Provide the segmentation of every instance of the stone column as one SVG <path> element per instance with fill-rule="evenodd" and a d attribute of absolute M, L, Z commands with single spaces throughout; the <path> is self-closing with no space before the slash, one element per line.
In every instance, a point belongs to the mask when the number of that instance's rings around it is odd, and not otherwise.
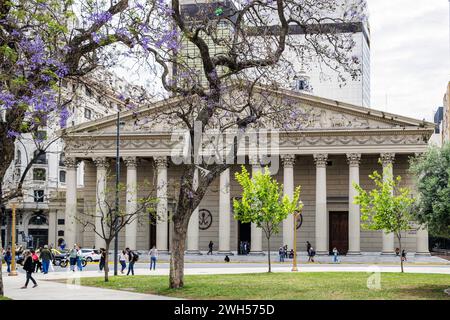
<path fill-rule="evenodd" d="M 168 164 L 167 157 L 155 157 L 154 159 L 156 164 L 157 170 L 157 216 L 158 217 L 156 229 L 156 245 L 157 249 L 161 252 L 168 252 L 168 212 L 167 189 L 168 180 L 167 177 L 167 170 Z"/>
<path fill-rule="evenodd" d="M 197 207 L 192 214 L 188 224 L 187 241 L 187 249 L 186 253 L 193 255 L 200 255 L 199 246 L 199 208 Z M 199 177 L 199 173 L 197 168 L 194 172 L 193 183 L 193 187 L 196 191 L 198 187 Z"/>
<path fill-rule="evenodd" d="M 66 172 L 66 194 L 65 217 L 65 222 L 64 239 L 66 243 L 67 248 L 71 248 L 76 242 L 77 223 L 76 219 L 77 213 L 77 162 L 76 158 L 67 157 L 65 160 Z"/>
<path fill-rule="evenodd" d="M 357 192 L 353 185 L 354 183 L 359 185 L 360 181 L 360 177 L 359 169 L 361 157 L 361 154 L 347 154 L 347 158 L 349 165 L 349 249 L 347 255 L 361 255 L 360 248 L 360 205 L 354 204 L 354 200 L 358 193 Z"/>
<path fill-rule="evenodd" d="M 328 222 L 327 211 L 327 190 L 326 169 L 328 158 L 328 154 L 315 154 L 314 158 L 316 165 L 316 212 L 315 217 L 316 245 L 316 253 L 319 255 L 329 255 L 328 245 L 327 220 Z"/>
<path fill-rule="evenodd" d="M 291 200 L 294 195 L 294 175 L 295 155 L 285 155 L 281 157 L 282 159 L 284 174 L 283 183 L 284 191 L 284 195 L 289 196 Z M 288 218 L 283 221 L 283 245 L 287 245 L 289 249 L 294 247 L 294 216 L 289 214 Z"/>
<path fill-rule="evenodd" d="M 137 250 L 137 237 L 138 217 L 137 213 L 138 205 L 137 200 L 138 196 L 137 181 L 137 157 L 125 157 L 124 160 L 127 168 L 126 191 L 126 214 L 128 215 L 127 219 L 131 219 L 129 223 L 125 228 L 125 246 L 133 250 Z"/>
<path fill-rule="evenodd" d="M 256 224 L 252 223 L 251 226 L 251 236 L 250 251 L 250 255 L 264 255 L 263 251 L 262 250 L 262 229 L 258 228 Z M 256 174 L 257 172 L 261 172 L 262 169 L 258 159 L 258 156 L 250 156 L 249 159 L 252 166 L 252 175 Z"/>
<path fill-rule="evenodd" d="M 393 166 L 395 158 L 395 153 L 383 153 L 379 156 L 382 163 L 383 169 L 383 178 L 386 182 L 386 179 L 393 179 Z M 383 230 L 382 243 L 382 255 L 395 255 L 394 248 L 394 233 L 387 233 Z"/>
<path fill-rule="evenodd" d="M 230 246 L 230 217 L 231 213 L 230 192 L 230 168 L 221 173 L 220 177 L 219 200 L 219 254 L 224 255 L 231 255 Z"/>
<path fill-rule="evenodd" d="M 427 228 L 424 226 L 419 226 L 419 229 L 417 230 L 416 237 L 416 256 L 430 256 L 429 247 L 429 237 Z"/>
<path fill-rule="evenodd" d="M 108 215 L 108 207 L 106 201 L 107 174 L 107 170 L 109 166 L 109 163 L 106 157 L 99 157 L 92 159 L 97 168 L 96 181 L 97 181 L 96 192 L 96 200 L 95 223 L 95 228 L 98 233 L 102 234 L 102 219 L 106 229 L 106 222 Z M 104 240 L 95 232 L 95 248 L 97 249 L 106 247 L 105 246 Z"/>

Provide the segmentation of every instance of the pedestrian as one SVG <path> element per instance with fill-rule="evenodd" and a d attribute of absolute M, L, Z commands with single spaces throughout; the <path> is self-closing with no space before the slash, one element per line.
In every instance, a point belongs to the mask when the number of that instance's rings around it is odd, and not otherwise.
<path fill-rule="evenodd" d="M 50 262 L 52 258 L 52 254 L 48 248 L 48 247 L 46 244 L 43 249 L 40 252 L 39 258 L 40 258 L 42 265 L 42 270 L 44 274 L 47 274 L 49 269 Z"/>
<path fill-rule="evenodd" d="M 10 248 L 8 247 L 4 255 L 4 259 L 7 265 L 7 273 L 9 273 L 11 272 L 10 265 L 11 267 L 12 256 Z"/>
<path fill-rule="evenodd" d="M 20 289 L 26 289 L 30 280 L 34 283 L 33 288 L 37 286 L 37 284 L 35 280 L 32 276 L 32 272 L 33 273 L 35 268 L 31 254 L 28 250 L 24 253 L 25 257 L 24 264 L 23 263 L 23 268 L 26 272 L 26 280 L 25 285 Z"/>
<path fill-rule="evenodd" d="M 244 241 L 243 246 L 243 254 L 246 255 L 248 254 L 248 242 L 246 241 Z"/>
<path fill-rule="evenodd" d="M 401 255 L 401 260 L 403 261 L 407 261 L 406 256 L 406 252 L 403 248 Z"/>
<path fill-rule="evenodd" d="M 309 253 L 309 257 L 308 262 L 313 262 L 314 264 L 314 257 L 316 253 L 313 247 L 311 246 Z"/>
<path fill-rule="evenodd" d="M 129 273 L 131 272 L 133 276 L 134 274 L 134 263 L 138 261 L 138 257 L 137 253 L 134 252 L 128 248 L 126 248 L 127 254 L 128 254 L 128 258 L 129 262 L 127 275 L 131 274 Z"/>
<path fill-rule="evenodd" d="M 339 253 L 337 248 L 335 246 L 333 249 L 333 261 L 334 263 L 338 263 L 338 257 Z"/>
<path fill-rule="evenodd" d="M 281 246 L 280 245 L 279 252 L 279 262 L 284 262 L 284 248 Z"/>
<path fill-rule="evenodd" d="M 75 266 L 77 263 L 77 257 L 78 253 L 77 246 L 75 243 L 73 247 L 69 252 L 69 258 L 70 268 L 74 273 L 75 271 Z"/>
<path fill-rule="evenodd" d="M 283 249 L 284 249 L 284 258 L 288 258 L 288 247 L 286 244 Z"/>
<path fill-rule="evenodd" d="M 228 255 L 226 255 L 224 259 L 225 262 L 228 263 L 230 262 L 230 259 Z"/>
<path fill-rule="evenodd" d="M 397 247 L 395 250 L 395 252 L 396 256 L 400 256 L 400 249 Z"/>
<path fill-rule="evenodd" d="M 78 271 L 82 271 L 83 270 L 82 263 L 83 259 L 83 255 L 81 250 L 79 246 L 76 247 L 77 252 L 76 261 Z"/>
<path fill-rule="evenodd" d="M 294 251 L 292 248 L 289 253 L 289 259 L 293 259 L 294 257 Z"/>
<path fill-rule="evenodd" d="M 99 266 L 99 270 L 100 272 L 103 271 L 104 267 L 105 267 L 106 255 L 106 250 L 104 248 L 100 248 L 100 255 Z"/>
<path fill-rule="evenodd" d="M 157 251 L 156 246 L 152 246 L 154 247 L 149 251 L 150 261 L 150 270 L 152 270 L 152 266 L 153 266 L 153 270 L 156 270 L 156 263 L 158 256 L 158 249 Z"/>
<path fill-rule="evenodd" d="M 213 247 L 214 245 L 212 241 L 210 241 L 208 245 L 209 250 L 207 254 L 207 255 L 211 254 L 212 256 L 213 252 Z"/>
<path fill-rule="evenodd" d="M 128 256 L 125 250 L 121 250 L 123 251 L 119 254 L 119 262 L 121 265 L 121 272 L 123 275 L 125 268 L 126 270 L 127 264 L 126 265 L 128 257 Z"/>
<path fill-rule="evenodd" d="M 239 250 L 239 254 L 242 255 L 244 254 L 244 246 L 243 241 L 240 241 Z"/>
<path fill-rule="evenodd" d="M 64 250 L 66 246 L 66 242 L 63 240 L 62 239 L 60 246 L 61 251 L 65 251 Z"/>
<path fill-rule="evenodd" d="M 312 246 L 311 245 L 309 241 L 307 241 L 307 253 L 309 257 L 310 253 L 310 250 Z"/>
<path fill-rule="evenodd" d="M 39 257 L 35 251 L 33 250 L 30 251 L 33 262 L 35 267 L 35 271 L 34 272 L 36 273 L 40 271 L 42 271 L 42 263 L 40 261 Z"/>

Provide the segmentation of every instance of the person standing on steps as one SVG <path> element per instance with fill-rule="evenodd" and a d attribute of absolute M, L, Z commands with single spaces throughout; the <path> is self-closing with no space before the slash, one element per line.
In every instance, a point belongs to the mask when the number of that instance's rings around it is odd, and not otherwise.
<path fill-rule="evenodd" d="M 210 241 L 208 247 L 209 247 L 209 251 L 208 251 L 207 255 L 211 254 L 212 256 L 213 252 L 213 247 L 214 245 L 212 241 Z"/>
<path fill-rule="evenodd" d="M 23 263 L 23 268 L 26 272 L 26 280 L 25 285 L 20 289 L 26 289 L 30 280 L 33 282 L 33 288 L 37 287 L 37 283 L 33 277 L 32 276 L 33 271 L 34 273 L 35 266 L 30 252 L 28 251 L 27 250 L 24 254 L 25 256 L 24 265 Z"/>

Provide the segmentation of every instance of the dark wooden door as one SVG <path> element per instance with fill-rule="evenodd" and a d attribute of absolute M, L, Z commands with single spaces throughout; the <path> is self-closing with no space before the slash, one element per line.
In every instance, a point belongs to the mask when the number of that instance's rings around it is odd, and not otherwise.
<path fill-rule="evenodd" d="M 343 254 L 347 254 L 348 250 L 348 212 L 330 212 L 329 221 L 329 249 L 331 254 L 334 247 L 336 247 L 341 255 Z"/>

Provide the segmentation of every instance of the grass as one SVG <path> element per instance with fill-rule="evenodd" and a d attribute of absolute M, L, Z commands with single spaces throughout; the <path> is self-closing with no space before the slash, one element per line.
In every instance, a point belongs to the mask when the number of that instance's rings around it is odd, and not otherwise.
<path fill-rule="evenodd" d="M 105 283 L 102 278 L 81 278 L 81 285 L 100 287 L 181 298 L 194 299 L 202 299 L 245 300 L 249 299 L 262 300 L 420 300 L 424 299 L 441 300 L 450 300 L 450 296 L 444 293 L 444 290 L 450 287 L 450 275 L 426 274 L 419 274 L 381 273 L 381 290 L 371 290 L 367 288 L 369 273 L 278 273 L 266 274 L 214 275 L 191 275 L 185 276 L 185 288 L 177 290 L 168 289 L 168 276 L 157 276 L 111 277 L 109 282 Z"/>
<path fill-rule="evenodd" d="M 0 301 L 1 301 L 12 300 L 4 296 L 0 296 Z"/>

